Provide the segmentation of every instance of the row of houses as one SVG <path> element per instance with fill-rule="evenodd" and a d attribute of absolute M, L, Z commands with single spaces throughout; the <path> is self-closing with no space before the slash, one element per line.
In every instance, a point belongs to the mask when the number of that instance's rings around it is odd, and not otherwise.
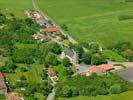
<path fill-rule="evenodd" d="M 52 33 L 56 35 L 60 34 L 61 32 L 60 33 L 60 28 L 55 26 L 51 23 L 52 22 L 42 16 L 39 12 L 35 11 L 31 10 L 33 11 L 29 11 L 30 15 L 30 16 L 34 22 L 38 23 L 40 26 L 44 27 L 44 28 L 40 30 L 43 32 Z"/>

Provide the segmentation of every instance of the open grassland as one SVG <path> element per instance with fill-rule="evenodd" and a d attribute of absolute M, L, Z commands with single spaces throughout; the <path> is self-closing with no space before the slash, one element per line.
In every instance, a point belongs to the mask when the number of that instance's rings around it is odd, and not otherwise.
<path fill-rule="evenodd" d="M 133 98 L 133 92 L 129 92 L 131 91 L 119 94 L 114 94 L 106 96 L 100 96 L 92 97 L 82 96 L 70 98 L 66 98 L 58 99 L 56 100 L 132 100 Z"/>
<path fill-rule="evenodd" d="M 49 16 L 55 21 L 59 24 L 61 25 L 65 23 L 68 27 L 69 32 L 68 33 L 73 37 L 80 42 L 82 42 L 87 41 L 85 42 L 93 41 L 98 42 L 103 45 L 106 46 L 110 46 L 110 45 L 118 42 L 119 41 L 129 41 L 133 43 L 133 20 L 126 20 L 120 21 L 118 20 L 121 15 L 132 15 L 133 17 L 133 3 L 131 2 L 128 3 L 123 0 L 65 0 L 67 1 L 61 0 L 37 0 L 40 8 Z"/>
<path fill-rule="evenodd" d="M 6 12 L 10 13 L 8 12 L 13 13 L 17 16 L 20 17 L 25 17 L 24 12 L 24 10 L 31 9 L 32 7 L 32 0 L 0 0 L 0 11 L 5 12 Z"/>

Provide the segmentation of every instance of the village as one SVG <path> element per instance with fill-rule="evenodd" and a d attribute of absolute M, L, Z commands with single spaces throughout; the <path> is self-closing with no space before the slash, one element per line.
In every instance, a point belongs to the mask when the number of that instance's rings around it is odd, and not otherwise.
<path fill-rule="evenodd" d="M 96 65 L 94 64 L 86 64 L 81 61 L 81 57 L 80 56 L 79 51 L 76 50 L 72 48 L 69 48 L 70 45 L 75 43 L 74 43 L 69 39 L 67 35 L 62 33 L 61 28 L 62 27 L 57 26 L 54 24 L 48 19 L 41 15 L 38 11 L 33 10 L 29 10 L 24 13 L 28 16 L 28 18 L 32 19 L 32 21 L 40 25 L 41 26 L 40 30 L 35 33 L 31 36 L 33 40 L 34 40 L 38 43 L 49 43 L 53 42 L 58 44 L 63 48 L 61 53 L 59 54 L 58 55 L 58 60 L 59 58 L 62 62 L 64 59 L 68 59 L 69 60 L 68 63 L 70 67 L 73 71 L 74 73 L 70 76 L 73 77 L 77 75 L 80 75 L 88 77 L 92 75 L 92 74 L 96 74 L 99 76 L 107 75 L 110 73 L 116 73 L 121 76 L 125 80 L 133 82 L 133 74 L 132 76 L 133 68 L 133 63 L 131 62 L 117 62 L 109 61 L 109 60 Z M 9 90 L 7 78 L 5 77 L 4 73 L 1 72 L 0 75 L 0 93 L 6 95 L 7 100 L 24 100 L 22 95 L 16 92 L 10 92 Z M 59 77 L 59 71 L 58 73 L 52 65 L 51 67 L 47 68 L 47 73 L 44 74 L 47 74 L 53 88 L 50 94 L 48 95 L 47 100 L 53 100 L 55 96 L 55 92 L 54 87 L 57 83 L 58 85 Z M 89 52 L 89 50 L 84 47 L 82 47 L 84 53 Z M 102 52 L 102 47 L 100 46 L 98 46 L 98 52 Z M 78 43 L 76 43 L 76 45 L 78 45 Z"/>
<path fill-rule="evenodd" d="M 81 62 L 80 61 L 79 52 L 73 49 L 68 49 L 69 45 L 72 44 L 73 44 L 66 35 L 65 35 L 61 33 L 61 29 L 60 27 L 53 24 L 50 20 L 43 17 L 38 11 L 32 10 L 28 10 L 27 12 L 26 10 L 26 15 L 36 23 L 40 25 L 41 27 L 40 31 L 39 31 L 35 33 L 31 36 L 37 43 L 50 42 L 54 42 L 58 44 L 63 48 L 67 48 L 58 55 L 61 60 L 65 59 L 66 58 L 69 60 L 71 67 L 72 68 L 74 73 L 73 73 L 72 77 L 80 74 L 81 75 L 88 77 L 92 75 L 92 74 L 96 74 L 100 76 L 109 74 L 110 73 L 116 73 L 126 80 L 129 81 L 133 82 L 133 74 L 132 76 L 133 68 L 133 63 L 131 62 L 124 62 L 126 63 L 108 61 L 105 63 L 97 65 L 90 64 L 88 65 Z M 5 75 L 1 71 L 0 76 L 0 93 L 4 94 L 7 98 L 7 100 L 24 100 L 22 95 L 18 94 L 20 93 L 10 92 L 8 90 L 8 80 L 7 82 Z M 59 83 L 56 82 L 59 80 L 58 76 L 59 76 L 55 69 L 52 67 L 51 67 L 47 69 L 47 73 L 53 87 L 53 89 L 52 91 L 47 98 L 47 100 L 53 100 L 55 93 L 54 86 Z M 83 47 L 81 48 L 85 51 L 83 52 L 88 52 L 89 50 Z M 102 48 L 100 46 L 99 48 L 99 52 L 102 52 Z"/>

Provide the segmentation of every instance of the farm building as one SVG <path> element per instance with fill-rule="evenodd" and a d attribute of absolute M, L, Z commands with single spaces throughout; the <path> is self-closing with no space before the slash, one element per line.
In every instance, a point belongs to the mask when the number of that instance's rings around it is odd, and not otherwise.
<path fill-rule="evenodd" d="M 105 65 L 95 66 L 90 67 L 89 71 L 86 73 L 86 76 L 88 76 L 94 73 L 96 73 L 98 75 L 102 75 L 106 74 L 111 71 L 115 69 L 113 65 L 114 64 L 103 64 Z"/>
<path fill-rule="evenodd" d="M 46 28 L 42 30 L 43 32 L 54 33 L 55 35 L 59 35 L 60 33 L 60 29 L 57 27 L 50 27 Z"/>

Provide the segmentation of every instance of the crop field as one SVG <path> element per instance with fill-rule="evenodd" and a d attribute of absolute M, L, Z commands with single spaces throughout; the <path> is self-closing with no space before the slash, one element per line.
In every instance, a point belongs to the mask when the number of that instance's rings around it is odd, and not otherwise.
<path fill-rule="evenodd" d="M 133 92 L 129 92 L 131 91 L 119 94 L 111 94 L 107 96 L 104 96 L 100 95 L 102 96 L 90 97 L 82 96 L 70 98 L 66 98 L 58 99 L 56 100 L 132 100 L 133 96 Z"/>
<path fill-rule="evenodd" d="M 125 0 L 66 0 L 64 3 L 64 0 L 37 0 L 40 8 L 44 11 L 43 12 L 49 16 L 56 22 L 60 25 L 64 24 L 65 23 L 68 27 L 68 33 L 74 38 L 80 42 L 87 42 L 92 41 L 100 43 L 103 46 L 109 46 L 116 43 L 120 41 L 129 41 L 133 43 L 133 19 L 119 20 L 120 16 L 133 16 L 133 2 L 125 2 Z"/>
<path fill-rule="evenodd" d="M 24 12 L 25 10 L 33 8 L 32 7 L 32 1 L 30 0 L 0 0 L 0 11 L 4 12 L 13 13 L 17 16 L 20 17 L 25 17 Z"/>

